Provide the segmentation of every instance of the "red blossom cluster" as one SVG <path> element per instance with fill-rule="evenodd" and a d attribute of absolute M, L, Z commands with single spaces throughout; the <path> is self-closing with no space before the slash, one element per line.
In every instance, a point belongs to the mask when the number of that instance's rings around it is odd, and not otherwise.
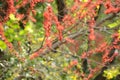
<path fill-rule="evenodd" d="M 15 12 L 15 10 L 14 1 L 12 0 L 2 0 L 3 4 L 4 3 L 1 7 L 0 12 L 1 12 L 0 17 L 1 21 L 0 19 L 0 24 L 2 24 L 9 19 L 9 16 L 10 14 Z"/>
<path fill-rule="evenodd" d="M 52 10 L 52 7 L 48 6 L 47 10 L 44 13 L 44 25 L 46 40 L 46 45 L 50 47 L 52 45 L 51 42 L 52 41 L 50 37 L 50 36 L 52 32 L 51 33 L 51 28 L 52 24 L 55 24 L 57 28 L 59 36 L 59 38 L 58 36 L 59 40 L 62 40 L 63 36 L 62 38 L 62 33 L 63 29 L 69 27 L 71 25 L 76 23 L 78 21 L 76 20 L 81 20 L 86 18 L 88 23 L 89 31 L 89 40 L 95 40 L 95 35 L 94 28 L 96 23 L 94 18 L 95 18 L 97 14 L 96 9 L 97 8 L 102 4 L 104 4 L 104 5 L 106 9 L 105 11 L 107 11 L 109 9 L 113 8 L 112 3 L 110 0 L 104 1 L 105 0 L 100 0 L 96 1 L 88 0 L 87 2 L 83 2 L 79 0 L 74 0 L 74 4 L 70 9 L 71 13 L 73 13 L 76 15 L 74 16 L 70 16 L 72 15 L 68 14 L 64 16 L 62 21 L 64 22 L 62 26 L 61 24 L 58 20 L 56 16 Z M 102 43 L 100 47 L 92 51 L 87 52 L 91 54 L 94 52 L 99 52 L 102 48 L 103 52 L 105 48 L 103 48 L 103 45 L 106 45 L 106 43 Z M 115 7 L 118 9 L 120 8 Z M 119 2 L 117 0 L 115 1 Z M 114 10 L 113 13 L 115 12 Z"/>
<path fill-rule="evenodd" d="M 45 43 L 43 47 L 46 48 L 44 47 L 49 47 L 51 49 L 52 44 L 51 33 L 52 33 L 51 30 L 52 24 L 55 24 L 56 26 L 57 31 L 58 29 L 58 36 L 59 40 L 61 40 L 62 42 L 63 37 L 62 32 L 64 28 L 60 23 L 58 20 L 56 15 L 54 14 L 51 6 L 48 6 L 46 10 L 43 14 L 44 18 L 44 23 L 43 21 L 45 32 Z M 32 59 L 40 55 L 38 55 L 41 51 L 41 49 L 31 55 L 30 58 Z"/>
<path fill-rule="evenodd" d="M 78 65 L 78 60 L 74 59 L 76 60 L 72 60 L 69 65 L 64 68 L 64 72 L 65 70 L 66 72 L 70 69 L 77 65 Z"/>
<path fill-rule="evenodd" d="M 120 42 L 119 34 L 117 33 L 115 33 L 113 38 L 114 40 L 111 45 L 109 45 L 105 42 L 98 46 L 98 47 L 87 52 L 84 52 L 81 57 L 82 58 L 90 57 L 90 56 L 95 54 L 98 53 L 103 53 L 102 62 L 104 63 L 111 62 L 114 58 L 115 57 L 119 54 L 117 54 L 116 55 L 116 51 L 120 49 L 120 47 L 118 43 Z M 115 49 L 114 54 L 115 52 L 115 54 L 110 57 L 109 58 L 110 51 L 113 49 Z"/>
<path fill-rule="evenodd" d="M 44 21 L 43 25 L 44 23 L 45 34 L 46 40 L 46 44 L 49 48 L 51 45 L 50 38 L 49 38 L 51 33 L 51 29 L 52 23 L 51 24 L 52 18 L 51 19 L 52 13 L 52 9 L 49 5 L 46 11 L 45 11 L 43 15 L 44 17 Z"/>
<path fill-rule="evenodd" d="M 115 2 L 116 6 L 120 8 L 120 0 L 115 0 Z"/>
<path fill-rule="evenodd" d="M 14 48 L 13 47 L 12 43 L 9 42 L 5 36 L 4 31 L 2 24 L 0 24 L 0 36 L 1 38 L 6 44 L 10 50 Z"/>
<path fill-rule="evenodd" d="M 82 25 L 82 20 L 84 25 L 84 23 L 88 26 L 89 36 L 88 34 L 89 41 L 97 40 L 96 39 L 94 28 L 96 24 L 95 19 L 96 15 L 97 17 L 97 13 L 96 9 L 102 5 L 106 8 L 104 12 L 106 13 L 104 14 L 116 13 L 120 12 L 120 0 L 115 0 L 115 2 L 113 2 L 110 0 L 89 0 L 85 2 L 83 2 L 79 0 L 74 0 L 74 2 L 72 6 L 69 10 L 69 13 L 64 16 L 61 22 L 60 23 L 57 17 L 54 13 L 51 6 L 50 5 L 48 6 L 47 7 L 43 14 L 44 20 L 43 25 L 45 32 L 45 43 L 43 47 L 39 50 L 38 50 L 31 55 L 30 54 L 30 59 L 34 59 L 34 58 L 39 56 L 39 54 L 43 52 L 46 47 L 51 48 L 52 44 L 52 40 L 51 37 L 52 31 L 51 29 L 52 25 L 55 25 L 57 30 L 57 38 L 61 41 L 64 39 L 63 34 L 64 29 L 67 28 L 71 27 L 71 25 L 75 25 L 74 29 L 76 27 L 75 23 L 79 23 L 80 20 Z M 18 5 L 14 5 L 15 1 L 18 2 L 20 1 L 18 0 L 4 0 L 5 6 L 5 8 L 0 9 L 1 13 L 5 15 L 3 17 L 0 13 L 0 19 L 3 19 L 1 20 L 0 21 L 0 36 L 1 38 L 6 44 L 10 50 L 15 52 L 15 55 L 19 58 L 17 53 L 14 50 L 12 43 L 11 44 L 5 36 L 4 33 L 3 23 L 9 19 L 9 16 L 11 13 L 14 14 L 22 20 L 26 17 L 27 17 L 27 20 L 22 21 L 24 24 L 24 21 L 31 20 L 34 22 L 36 22 L 36 21 L 33 16 L 34 15 L 36 15 L 35 7 L 37 3 L 44 2 L 51 2 L 54 0 L 22 0 Z M 83 52 L 80 58 L 82 58 L 82 59 L 90 57 L 90 56 L 98 53 L 102 53 L 102 58 L 101 60 L 103 65 L 107 63 L 109 63 L 118 55 L 118 51 L 116 50 L 120 50 L 120 47 L 118 43 L 120 42 L 119 34 L 117 33 L 115 33 L 112 38 L 113 38 L 113 42 L 110 44 L 104 42 L 97 46 L 96 48 L 88 50 L 87 52 Z M 85 80 L 89 80 L 93 77 L 93 73 L 94 73 L 101 68 L 98 67 L 90 70 L 90 73 L 87 78 L 83 79 Z M 71 61 L 69 66 L 67 66 L 67 68 L 71 68 L 77 65 L 78 63 L 78 61 L 76 60 L 72 60 L 74 61 Z M 23 7 L 27 7 L 25 6 L 29 5 L 25 13 L 18 13 L 20 12 L 16 11 Z M 74 40 L 67 38 L 65 38 L 66 42 L 68 42 L 74 44 L 75 42 Z M 114 49 L 115 49 L 113 55 L 111 56 L 109 56 L 110 52 Z M 33 15 L 30 15 L 31 11 Z M 69 32 L 71 33 L 70 30 Z M 80 28 L 82 27 L 80 26 Z M 2 1 L 3 3 L 3 0 Z M 55 36 L 56 38 L 56 35 Z"/>
<path fill-rule="evenodd" d="M 52 8 L 51 6 L 48 6 L 46 11 L 45 11 L 43 15 L 44 15 L 44 26 L 46 39 L 46 43 L 50 45 L 48 46 L 52 45 L 50 43 L 52 42 L 48 43 L 50 39 L 49 36 L 50 38 L 51 32 L 51 27 L 53 23 L 55 24 L 58 31 L 59 38 L 58 36 L 59 40 L 62 40 L 63 39 L 62 34 L 62 32 L 64 28 L 60 23 L 57 18 L 55 14 L 53 13 Z"/>
<path fill-rule="evenodd" d="M 95 24 L 95 20 L 94 19 L 97 14 L 96 13 L 95 9 L 99 6 L 100 6 L 101 3 L 102 5 L 102 0 L 99 0 L 95 2 L 91 0 L 86 1 L 88 2 L 84 2 L 77 0 L 75 0 L 75 2 L 71 9 L 71 12 L 74 13 L 76 12 L 76 16 L 81 20 L 85 18 L 89 19 L 88 20 L 89 26 L 88 24 L 89 28 L 89 31 L 90 33 L 88 37 L 89 37 L 89 40 L 95 40 L 94 28 Z M 80 5 L 82 6 L 79 6 Z"/>
<path fill-rule="evenodd" d="M 4 29 L 1 23 L 0 25 L 0 36 L 2 41 L 4 41 L 10 51 L 10 54 L 11 52 L 13 56 L 14 55 L 18 60 L 23 61 L 26 59 L 22 58 L 21 58 L 17 52 L 18 51 L 15 51 L 13 44 L 10 42 L 9 42 L 4 33 Z"/>
<path fill-rule="evenodd" d="M 42 51 L 43 53 L 43 50 L 44 48 L 41 49 L 35 52 L 29 56 L 31 60 L 39 56 Z"/>
<path fill-rule="evenodd" d="M 90 50 L 87 52 L 82 53 L 81 59 L 82 57 L 82 59 L 87 58 L 95 54 L 99 53 L 103 54 L 102 55 L 101 65 L 105 65 L 113 61 L 116 56 L 118 56 L 118 50 L 120 50 L 120 45 L 119 47 L 120 43 L 119 45 L 120 41 L 120 37 L 119 39 L 120 34 L 118 33 L 114 33 L 112 37 L 113 38 L 113 42 L 110 44 L 108 44 L 105 42 L 98 46 L 97 48 Z M 86 80 L 90 80 L 93 76 L 95 73 L 97 69 L 97 71 L 102 68 L 98 67 L 94 68 L 96 69 L 91 69 L 93 70 L 92 73 L 89 74 L 87 78 L 84 79 Z M 115 51 L 113 53 L 110 51 Z"/>
<path fill-rule="evenodd" d="M 108 0 L 104 3 L 105 9 L 106 7 L 105 14 L 114 13 L 116 13 L 120 11 L 120 7 L 116 6 L 118 7 L 113 6 L 112 2 L 110 1 L 112 0 Z M 116 0 L 116 4 L 120 3 L 118 2 L 120 1 Z"/>

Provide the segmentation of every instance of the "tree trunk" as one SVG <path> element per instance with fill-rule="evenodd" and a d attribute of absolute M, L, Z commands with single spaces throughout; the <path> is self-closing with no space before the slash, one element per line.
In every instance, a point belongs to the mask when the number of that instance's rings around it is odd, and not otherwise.
<path fill-rule="evenodd" d="M 58 11 L 58 20 L 61 21 L 62 21 L 63 18 L 66 13 L 67 15 L 66 3 L 65 5 L 65 0 L 56 0 L 57 7 Z"/>

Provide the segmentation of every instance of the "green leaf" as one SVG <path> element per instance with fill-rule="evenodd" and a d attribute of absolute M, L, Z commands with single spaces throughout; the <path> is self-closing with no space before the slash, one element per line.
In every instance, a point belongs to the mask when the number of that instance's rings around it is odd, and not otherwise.
<path fill-rule="evenodd" d="M 1 50 L 5 50 L 7 46 L 6 45 L 1 39 L 0 42 L 0 48 Z"/>
<path fill-rule="evenodd" d="M 11 35 L 8 39 L 9 42 L 12 42 L 14 39 Z"/>
<path fill-rule="evenodd" d="M 115 23 L 114 23 L 107 25 L 111 28 L 113 28 L 117 26 L 119 24 Z"/>
<path fill-rule="evenodd" d="M 10 20 L 14 20 L 12 21 L 18 20 L 16 19 L 14 14 L 10 14 L 9 16 Z"/>
<path fill-rule="evenodd" d="M 19 35 L 24 35 L 25 33 L 24 29 L 23 31 L 22 29 L 19 33 Z"/>
<path fill-rule="evenodd" d="M 19 29 L 20 28 L 18 24 L 13 24 L 12 27 L 14 29 Z"/>
<path fill-rule="evenodd" d="M 110 28 L 114 28 L 118 26 L 119 24 L 120 26 L 120 21 L 119 23 L 120 20 L 116 20 L 118 21 L 112 23 L 107 26 Z"/>
<path fill-rule="evenodd" d="M 14 32 L 14 30 L 9 28 L 8 30 L 7 28 L 7 31 L 8 33 L 13 34 Z"/>
<path fill-rule="evenodd" d="M 16 21 L 14 20 L 18 20 L 16 19 L 14 14 L 10 14 L 9 18 L 12 20 Z"/>
<path fill-rule="evenodd" d="M 14 38 L 14 40 L 18 41 L 22 40 L 20 39 L 22 38 L 17 35 L 15 35 Z"/>
<path fill-rule="evenodd" d="M 25 30 L 26 31 L 30 33 L 33 33 L 33 29 L 32 28 L 33 25 L 30 21 L 27 25 L 26 23 Z"/>

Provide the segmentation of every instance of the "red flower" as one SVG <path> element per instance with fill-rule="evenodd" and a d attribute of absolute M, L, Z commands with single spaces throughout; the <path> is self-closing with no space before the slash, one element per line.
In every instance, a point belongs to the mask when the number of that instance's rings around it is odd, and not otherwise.
<path fill-rule="evenodd" d="M 74 66 L 78 64 L 78 60 L 74 59 L 76 60 L 71 61 L 70 64 L 72 66 Z"/>
<path fill-rule="evenodd" d="M 38 52 L 36 52 L 32 54 L 31 53 L 30 58 L 31 60 L 39 56 Z"/>

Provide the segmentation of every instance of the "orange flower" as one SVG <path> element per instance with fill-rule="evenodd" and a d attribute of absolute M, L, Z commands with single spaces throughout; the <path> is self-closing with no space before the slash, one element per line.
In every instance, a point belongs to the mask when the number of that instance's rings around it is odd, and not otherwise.
<path fill-rule="evenodd" d="M 30 58 L 31 60 L 39 56 L 38 52 L 36 52 L 32 54 L 31 53 Z"/>
<path fill-rule="evenodd" d="M 78 60 L 74 60 L 69 63 L 71 64 L 69 65 L 74 66 L 78 64 Z"/>

